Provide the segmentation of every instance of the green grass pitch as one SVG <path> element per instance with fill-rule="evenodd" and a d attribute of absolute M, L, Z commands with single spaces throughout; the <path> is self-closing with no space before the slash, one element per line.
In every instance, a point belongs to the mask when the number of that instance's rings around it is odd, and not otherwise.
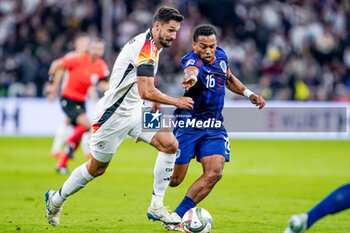
<path fill-rule="evenodd" d="M 105 232 L 138 233 L 166 232 L 158 222 L 147 221 L 146 212 L 151 198 L 153 178 L 152 173 L 157 151 L 144 143 L 135 144 L 132 140 L 125 140 L 117 152 L 105 174 L 91 182 L 82 190 L 69 198 L 63 208 L 60 225 L 56 228 L 49 225 L 44 215 L 45 210 L 44 193 L 47 189 L 59 189 L 68 176 L 57 175 L 54 169 L 56 161 L 49 156 L 52 138 L 8 138 L 0 137 L 0 232 Z M 225 165 L 223 177 L 211 193 L 199 206 L 205 208 L 211 213 L 214 222 L 213 233 L 282 233 L 286 226 L 289 218 L 292 214 L 305 212 L 331 191 L 341 185 L 350 181 L 350 141 L 298 141 L 276 140 L 231 140 L 231 161 Z M 313 226 L 309 233 L 344 233 L 350 231 L 350 210 L 342 213 L 327 217 Z M 201 165 L 193 161 L 184 182 L 176 188 L 168 188 L 164 203 L 174 209 L 184 196 L 189 186 L 201 173 Z M 69 165 L 70 171 L 86 160 L 79 150 L 75 159 Z"/>

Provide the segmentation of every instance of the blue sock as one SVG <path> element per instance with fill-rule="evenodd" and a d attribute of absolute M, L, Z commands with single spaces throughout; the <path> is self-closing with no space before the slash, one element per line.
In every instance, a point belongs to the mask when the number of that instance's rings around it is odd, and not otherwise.
<path fill-rule="evenodd" d="M 196 206 L 196 204 L 190 197 L 186 196 L 185 196 L 181 203 L 178 206 L 174 212 L 175 212 L 182 218 L 187 211 L 192 208 Z"/>
<path fill-rule="evenodd" d="M 348 208 L 350 208 L 350 183 L 340 187 L 331 193 L 324 199 L 320 202 L 307 213 L 308 215 L 307 227 L 310 228 L 316 221 L 325 216 L 329 214 L 334 214 L 339 212 Z"/>

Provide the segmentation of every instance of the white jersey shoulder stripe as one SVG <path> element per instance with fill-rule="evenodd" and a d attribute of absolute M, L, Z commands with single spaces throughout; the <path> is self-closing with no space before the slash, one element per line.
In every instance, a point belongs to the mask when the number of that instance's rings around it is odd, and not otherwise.
<path fill-rule="evenodd" d="M 158 50 L 155 45 L 152 36 L 151 31 L 147 29 L 147 31 L 138 35 L 125 44 L 123 48 L 120 52 L 114 64 L 109 83 L 109 89 L 101 99 L 98 104 L 96 113 L 98 117 L 94 117 L 97 121 L 103 114 L 106 111 L 114 104 L 126 93 L 126 94 L 117 111 L 124 109 L 125 113 L 130 112 L 134 109 L 143 105 L 143 101 L 140 97 L 138 90 L 136 70 L 137 70 L 137 66 L 145 62 L 154 64 L 154 75 L 156 74 L 158 65 L 159 54 L 161 50 Z"/>

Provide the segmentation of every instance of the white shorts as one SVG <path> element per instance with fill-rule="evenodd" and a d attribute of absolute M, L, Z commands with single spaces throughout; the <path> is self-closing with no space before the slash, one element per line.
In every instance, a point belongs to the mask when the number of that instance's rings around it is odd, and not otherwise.
<path fill-rule="evenodd" d="M 93 157 L 97 160 L 105 163 L 109 162 L 112 158 L 116 150 L 125 138 L 129 136 L 135 140 L 141 140 L 149 144 L 153 138 L 156 132 L 142 132 L 141 112 L 141 108 L 137 108 L 130 116 L 130 112 L 124 115 L 122 111 L 118 111 L 112 114 L 112 116 L 105 122 L 102 125 L 91 137 L 90 142 L 90 150 Z M 103 113 L 97 115 L 93 121 L 93 122 L 97 122 L 100 117 Z"/>

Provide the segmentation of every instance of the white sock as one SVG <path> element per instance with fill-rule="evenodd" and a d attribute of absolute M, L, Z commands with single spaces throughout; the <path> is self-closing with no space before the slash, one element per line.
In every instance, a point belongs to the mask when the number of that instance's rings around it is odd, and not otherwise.
<path fill-rule="evenodd" d="M 61 151 L 62 146 L 64 145 L 69 134 L 69 126 L 65 123 L 63 124 L 62 124 L 57 128 L 54 139 L 51 150 L 51 153 L 60 153 Z"/>
<path fill-rule="evenodd" d="M 70 176 L 63 185 L 59 192 L 58 193 L 57 191 L 53 197 L 52 201 L 55 206 L 62 206 L 65 200 L 71 195 L 78 191 L 82 188 L 90 181 L 95 178 L 90 174 L 89 173 L 86 166 L 86 163 L 85 163 L 75 169 Z"/>
<path fill-rule="evenodd" d="M 90 138 L 90 132 L 87 132 L 83 134 L 80 145 L 84 154 L 84 155 L 88 155 L 90 153 L 89 146 L 88 142 Z"/>
<path fill-rule="evenodd" d="M 159 152 L 156 161 L 154 169 L 154 176 L 153 193 L 152 197 L 151 206 L 153 208 L 158 208 L 162 206 L 163 206 L 163 200 L 165 192 L 169 184 L 171 177 L 173 173 L 174 165 L 176 157 L 176 154 L 168 154 L 161 152 Z"/>

